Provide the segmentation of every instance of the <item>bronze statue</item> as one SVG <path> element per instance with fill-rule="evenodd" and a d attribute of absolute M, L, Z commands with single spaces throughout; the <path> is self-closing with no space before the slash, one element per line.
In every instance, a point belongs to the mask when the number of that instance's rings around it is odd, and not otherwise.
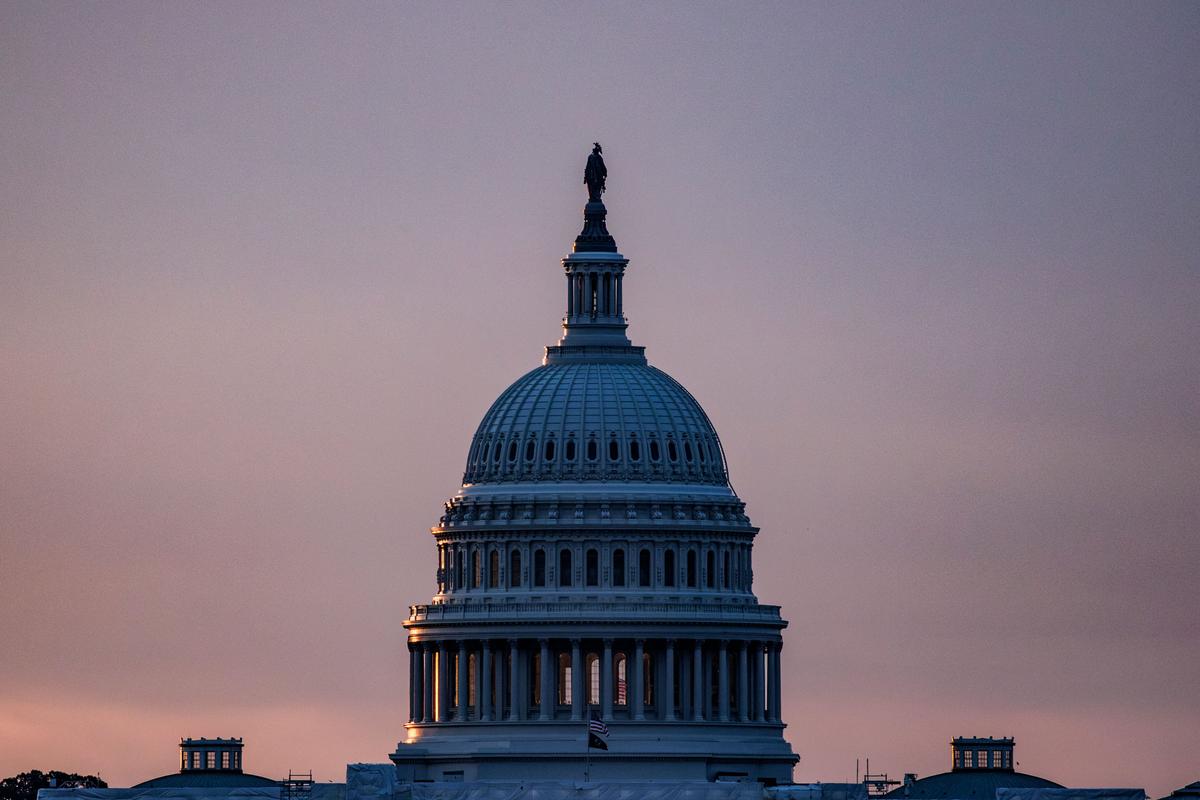
<path fill-rule="evenodd" d="M 605 190 L 607 171 L 602 155 L 601 143 L 595 142 L 592 153 L 588 157 L 585 169 L 584 182 L 588 186 L 589 202 L 600 202 L 602 194 Z"/>

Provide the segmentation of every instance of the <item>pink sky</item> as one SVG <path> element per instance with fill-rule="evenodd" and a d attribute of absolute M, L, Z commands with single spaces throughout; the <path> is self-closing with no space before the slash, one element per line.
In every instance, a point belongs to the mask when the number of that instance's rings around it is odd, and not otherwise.
<path fill-rule="evenodd" d="M 1200 552 L 1200 312 L 1200 9 L 1187 3 L 812 5 L 362 6 L 6 3 L 0 10 L 0 572 L 0 777 L 35 768 L 98 773 L 122 786 L 176 769 L 179 736 L 245 736 L 249 771 L 275 776 L 299 768 L 339 781 L 347 761 L 383 761 L 403 734 L 406 695 L 402 617 L 434 591 L 430 527 L 459 481 L 471 433 L 491 401 L 559 336 L 561 257 L 580 226 L 582 159 L 598 138 L 610 164 L 609 225 L 631 263 L 625 291 L 631 336 L 705 405 L 725 444 L 734 484 L 758 526 L 756 593 L 787 616 L 785 714 L 801 780 L 848 780 L 858 757 L 889 773 L 945 771 L 952 735 L 1015 735 L 1021 769 L 1070 785 L 1144 786 L 1154 797 L 1200 778 L 1200 607 L 1195 584 Z"/>

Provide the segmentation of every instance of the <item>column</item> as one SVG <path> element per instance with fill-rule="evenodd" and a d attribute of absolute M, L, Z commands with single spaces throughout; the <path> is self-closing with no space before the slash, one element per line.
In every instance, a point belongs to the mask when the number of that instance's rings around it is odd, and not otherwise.
<path fill-rule="evenodd" d="M 774 669 L 775 677 L 774 688 L 775 722 L 782 722 L 782 672 L 781 653 L 783 644 L 781 640 L 775 643 L 774 654 Z"/>
<path fill-rule="evenodd" d="M 674 688 L 675 666 L 674 639 L 668 639 L 666 643 L 663 692 L 661 694 L 664 711 L 663 720 L 672 721 L 676 720 L 675 707 L 675 693 Z"/>
<path fill-rule="evenodd" d="M 691 671 L 688 664 L 685 661 L 686 655 L 681 653 L 679 664 L 680 688 L 679 686 L 680 703 L 678 711 L 678 718 L 685 720 L 694 718 L 691 701 L 692 695 Z"/>
<path fill-rule="evenodd" d="M 552 719 L 555 700 L 553 696 L 553 684 L 554 668 L 551 663 L 549 640 L 542 637 L 539 641 L 540 647 L 540 677 L 539 706 L 540 710 L 539 719 L 544 720 Z"/>
<path fill-rule="evenodd" d="M 435 684 L 434 645 L 430 642 L 424 642 L 422 646 L 423 652 L 423 685 L 422 722 L 431 723 L 435 721 L 434 689 Z"/>
<path fill-rule="evenodd" d="M 601 692 L 602 720 L 612 720 L 613 694 L 612 647 L 613 640 L 607 637 L 603 642 L 603 652 L 601 664 Z M 627 678 L 628 676 L 628 663 L 627 666 Z"/>
<path fill-rule="evenodd" d="M 622 313 L 623 307 L 622 286 L 623 274 L 619 272 L 616 276 L 616 305 L 615 314 L 619 317 Z"/>
<path fill-rule="evenodd" d="M 492 672 L 491 645 L 489 641 L 483 640 L 481 650 L 481 662 L 478 666 L 477 673 L 480 677 L 481 687 L 477 695 L 478 713 L 478 719 L 487 721 L 492 719 Z"/>
<path fill-rule="evenodd" d="M 572 286 L 573 280 L 572 276 L 568 276 L 567 285 L 567 298 L 566 315 L 569 320 L 573 314 L 573 295 Z"/>
<path fill-rule="evenodd" d="M 704 678 L 702 646 L 702 640 L 695 640 L 694 644 L 692 677 L 693 691 L 693 701 L 692 720 L 699 721 L 704 721 Z"/>
<path fill-rule="evenodd" d="M 502 720 L 504 716 L 504 657 L 503 650 L 499 650 L 493 659 L 493 692 L 494 706 L 492 719 L 497 720 Z"/>
<path fill-rule="evenodd" d="M 752 718 L 754 722 L 762 722 L 764 715 L 764 655 L 762 642 L 753 642 L 754 650 L 752 694 L 753 699 L 751 704 L 752 712 Z"/>
<path fill-rule="evenodd" d="M 571 710 L 571 720 L 578 721 L 583 720 L 583 712 L 585 696 L 585 690 L 583 684 L 583 665 L 581 659 L 581 643 L 579 638 L 572 638 L 570 642 L 571 646 L 571 695 L 572 699 Z"/>
<path fill-rule="evenodd" d="M 643 686 L 644 676 L 643 668 L 644 652 L 644 639 L 636 639 L 635 643 L 633 665 L 627 663 L 626 668 L 627 690 L 627 700 L 632 711 L 632 719 L 641 720 L 645 719 L 644 710 L 644 698 L 645 690 Z"/>
<path fill-rule="evenodd" d="M 448 654 L 446 642 L 438 642 L 437 664 L 438 686 L 438 699 L 436 717 L 438 722 L 449 722 L 449 685 Z"/>
<path fill-rule="evenodd" d="M 518 643 L 516 639 L 508 639 L 510 659 L 509 675 L 510 685 L 510 712 L 509 719 L 514 721 L 523 719 L 520 704 L 520 688 L 523 676 L 520 668 Z"/>
<path fill-rule="evenodd" d="M 738 720 L 742 722 L 749 721 L 748 709 L 749 695 L 748 679 L 749 677 L 747 643 L 743 641 L 738 644 L 738 669 L 737 686 Z"/>
<path fill-rule="evenodd" d="M 777 642 L 769 642 L 768 647 L 768 695 L 767 720 L 774 723 L 780 721 L 779 697 L 779 667 L 780 663 L 778 646 Z"/>
<path fill-rule="evenodd" d="M 419 705 L 418 696 L 419 688 L 417 663 L 418 659 L 417 654 L 417 649 L 411 642 L 408 647 L 410 656 L 409 661 L 409 668 L 410 712 L 409 721 L 410 723 L 418 721 L 419 717 Z"/>
<path fill-rule="evenodd" d="M 721 640 L 719 644 L 718 665 L 718 679 L 719 721 L 728 723 L 730 710 L 729 706 L 728 655 L 728 640 Z"/>
<path fill-rule="evenodd" d="M 467 644 L 466 640 L 460 640 L 458 644 L 456 691 L 456 710 L 454 719 L 461 722 L 466 720 L 469 700 L 469 678 Z"/>

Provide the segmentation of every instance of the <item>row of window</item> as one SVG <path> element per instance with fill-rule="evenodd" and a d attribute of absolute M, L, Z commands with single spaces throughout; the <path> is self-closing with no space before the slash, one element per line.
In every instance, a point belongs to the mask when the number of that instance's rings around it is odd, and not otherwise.
<path fill-rule="evenodd" d="M 751 580 L 749 547 L 732 549 L 705 548 L 702 553 L 693 548 L 685 550 L 681 571 L 675 548 L 663 550 L 661 588 L 683 587 L 749 591 Z M 486 566 L 480 547 L 445 545 L 439 547 L 438 592 L 474 589 L 526 588 L 521 549 L 512 549 L 508 555 L 508 586 L 502 586 L 505 577 L 501 570 L 501 551 L 496 548 L 489 549 Z M 558 588 L 573 588 L 578 576 L 583 587 L 601 587 L 601 555 L 597 548 L 587 548 L 584 553 L 582 575 L 576 576 L 574 568 L 575 553 L 573 548 L 565 546 L 558 550 L 557 576 L 550 576 L 547 566 L 547 548 L 537 547 L 533 550 L 530 588 L 548 588 L 550 577 L 556 577 Z M 636 549 L 636 570 L 631 575 L 625 548 L 616 546 L 609 555 L 610 579 L 607 586 L 620 588 L 629 585 L 644 588 L 654 587 L 656 583 L 651 548 Z"/>
<path fill-rule="evenodd" d="M 662 462 L 665 449 L 666 460 L 673 464 L 682 460 L 689 465 L 694 462 L 720 464 L 720 456 L 715 442 L 706 440 L 693 442 L 685 438 L 680 446 L 673 437 L 667 439 L 665 447 L 661 447 L 658 439 L 652 436 L 645 447 L 645 454 L 652 463 Z M 537 460 L 539 450 L 536 438 L 527 439 L 522 450 L 517 439 L 509 439 L 506 448 L 502 437 L 493 442 L 489 436 L 483 443 L 478 443 L 469 460 L 477 467 L 485 467 L 490 447 L 491 463 L 497 466 L 504 461 L 516 463 L 520 454 L 528 464 Z M 601 453 L 606 452 L 608 462 L 620 462 L 623 456 L 633 463 L 642 462 L 644 448 L 636 435 L 631 435 L 624 447 L 615 435 L 610 437 L 605 448 L 595 434 L 591 434 L 583 446 L 584 458 L 589 462 L 599 462 Z M 579 454 L 574 434 L 569 434 L 563 446 L 563 461 L 574 462 Z M 554 462 L 558 453 L 556 440 L 548 437 L 540 449 L 544 462 Z"/>
<path fill-rule="evenodd" d="M 196 750 L 188 751 L 181 751 L 181 769 L 185 770 L 216 769 L 241 769 L 240 753 L 233 751 L 200 751 Z"/>
<path fill-rule="evenodd" d="M 1011 768 L 1011 751 L 1000 749 L 990 751 L 986 750 L 956 750 L 954 754 L 954 767 L 960 768 Z M 989 751 L 990 753 L 990 766 L 989 763 Z"/>

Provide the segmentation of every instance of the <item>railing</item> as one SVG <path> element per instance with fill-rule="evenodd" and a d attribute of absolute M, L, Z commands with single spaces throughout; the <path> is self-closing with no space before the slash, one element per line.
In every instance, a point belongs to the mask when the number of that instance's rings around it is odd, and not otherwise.
<path fill-rule="evenodd" d="M 514 619 L 527 621 L 532 616 L 540 620 L 627 619 L 657 619 L 672 620 L 781 622 L 780 607 L 767 605 L 681 604 L 642 602 L 530 602 L 520 603 L 507 602 L 502 603 L 410 605 L 409 622 L 441 622 Z"/>

